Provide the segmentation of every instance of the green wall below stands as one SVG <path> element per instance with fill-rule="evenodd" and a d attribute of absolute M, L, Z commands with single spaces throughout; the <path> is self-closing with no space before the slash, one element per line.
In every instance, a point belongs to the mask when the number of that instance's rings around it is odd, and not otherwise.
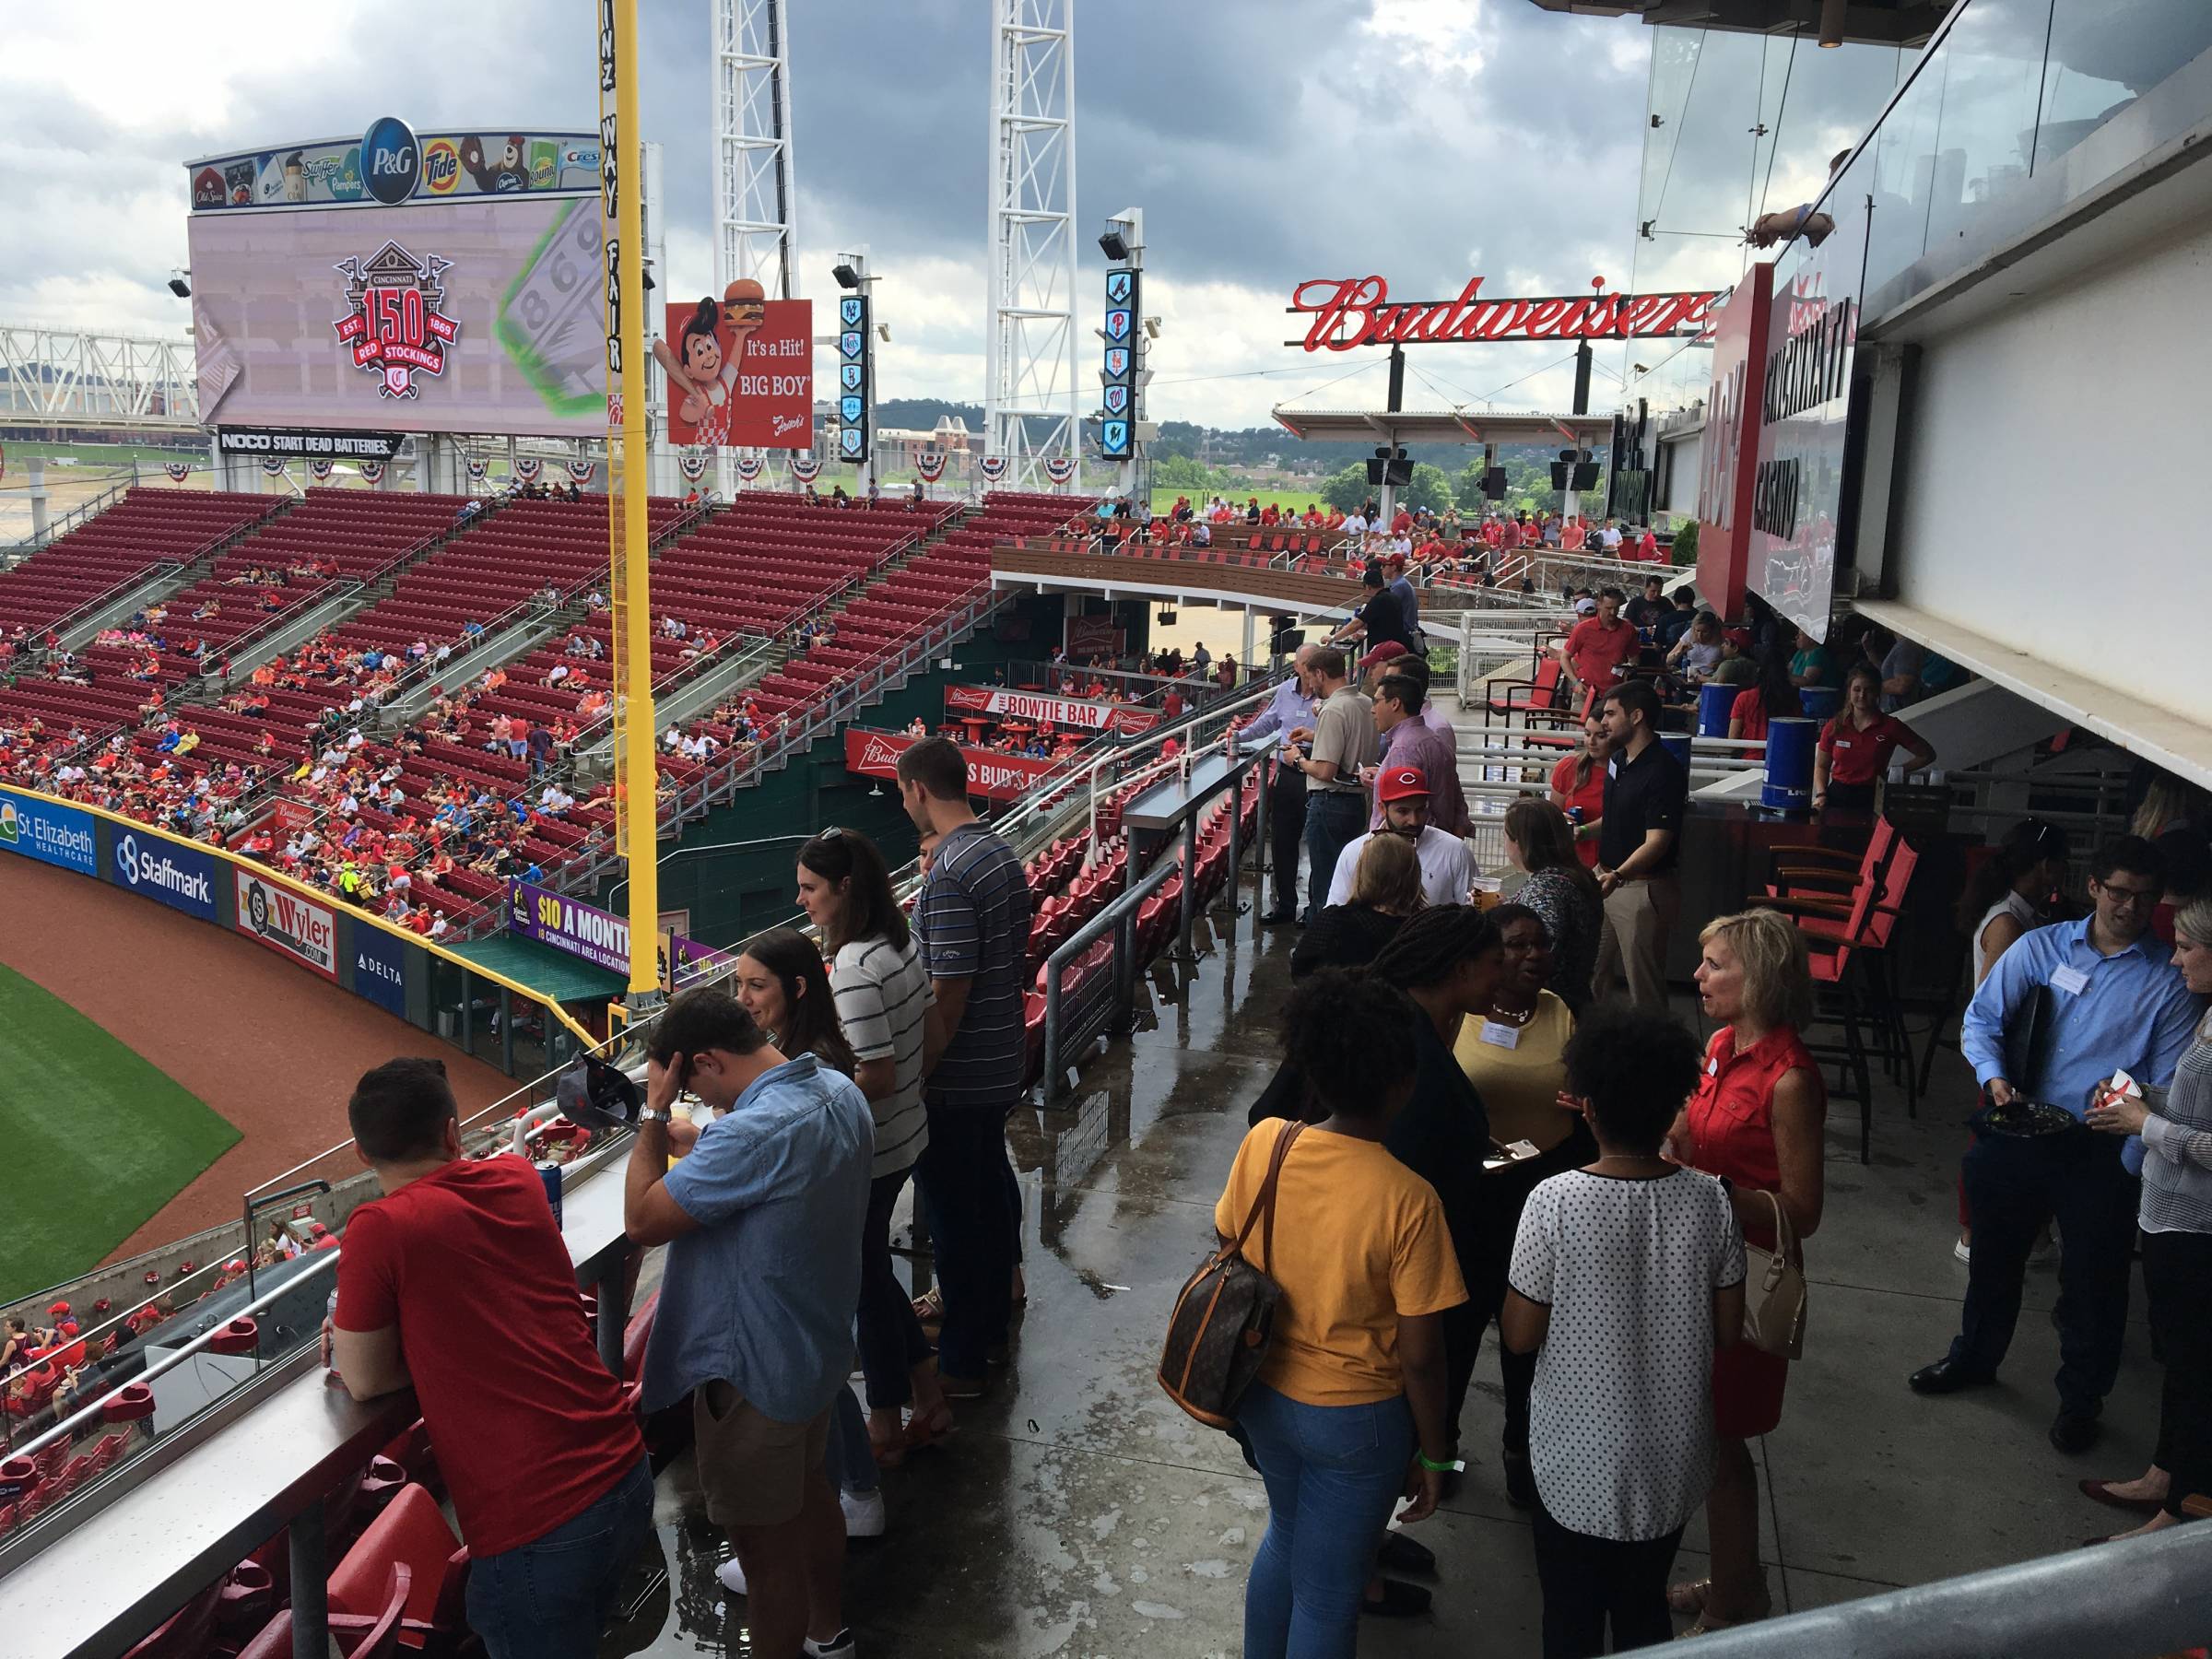
<path fill-rule="evenodd" d="M 846 772 L 841 729 L 817 741 L 812 749 L 686 828 L 677 842 L 662 850 L 659 900 L 662 912 L 688 912 L 688 936 L 711 945 L 726 944 L 795 913 L 794 860 L 797 841 L 832 824 L 870 835 L 894 869 L 915 857 L 918 839 L 890 783 Z M 856 724 L 881 729 L 902 729 L 918 715 L 933 729 L 942 722 L 946 685 L 990 678 L 994 668 L 1009 660 L 1048 654 L 1061 641 L 1062 598 L 1055 595 L 1021 595 L 998 614 L 997 625 L 952 647 L 953 670 L 923 673 L 856 717 Z M 607 906 L 612 880 L 594 897 Z"/>

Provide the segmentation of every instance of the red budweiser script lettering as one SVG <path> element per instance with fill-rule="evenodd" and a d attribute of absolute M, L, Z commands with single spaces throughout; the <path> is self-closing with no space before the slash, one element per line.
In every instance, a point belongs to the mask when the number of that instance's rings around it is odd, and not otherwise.
<path fill-rule="evenodd" d="M 1003 801 L 1018 799 L 1041 779 L 1057 770 L 1053 761 L 992 752 L 960 746 L 967 763 L 969 793 L 976 796 Z M 896 778 L 898 756 L 919 739 L 901 734 L 847 728 L 845 737 L 847 771 L 877 777 Z"/>
<path fill-rule="evenodd" d="M 1389 302 L 1387 282 L 1378 275 L 1359 278 L 1324 278 L 1302 281 L 1293 292 L 1291 310 L 1313 315 L 1302 345 L 1306 351 L 1343 350 L 1360 346 L 1526 339 L 1619 338 L 1702 334 L 1720 290 L 1641 295 L 1594 293 L 1588 296 L 1483 300 L 1477 297 L 1483 277 L 1470 277 L 1457 300 Z"/>

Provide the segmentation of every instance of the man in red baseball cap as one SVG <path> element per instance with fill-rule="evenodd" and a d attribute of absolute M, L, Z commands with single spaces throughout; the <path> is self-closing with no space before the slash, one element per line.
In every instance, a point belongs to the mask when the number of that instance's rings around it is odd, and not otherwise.
<path fill-rule="evenodd" d="M 1412 842 L 1421 867 L 1423 892 L 1430 905 L 1464 904 L 1469 900 L 1473 881 L 1477 872 L 1465 841 L 1429 823 L 1431 790 L 1426 773 L 1417 766 L 1389 765 L 1380 771 L 1375 792 L 1383 810 L 1384 825 L 1349 841 L 1336 861 L 1326 900 L 1332 906 L 1347 902 L 1361 853 L 1376 834 L 1394 835 Z"/>

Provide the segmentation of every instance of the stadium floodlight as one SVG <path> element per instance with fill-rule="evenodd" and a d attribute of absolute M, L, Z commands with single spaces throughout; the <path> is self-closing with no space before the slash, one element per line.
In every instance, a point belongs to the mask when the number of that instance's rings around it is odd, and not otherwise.
<path fill-rule="evenodd" d="M 190 299 L 192 291 L 188 279 L 190 274 L 189 269 L 176 269 L 168 281 L 168 287 L 174 296 L 180 299 Z"/>

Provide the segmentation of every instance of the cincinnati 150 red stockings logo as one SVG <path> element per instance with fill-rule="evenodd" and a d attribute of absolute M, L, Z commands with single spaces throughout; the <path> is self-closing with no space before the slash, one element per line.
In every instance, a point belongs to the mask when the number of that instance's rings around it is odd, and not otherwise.
<path fill-rule="evenodd" d="M 441 278 L 453 262 L 435 255 L 420 262 L 396 241 L 388 241 L 369 259 L 350 258 L 334 267 L 347 278 L 346 295 L 351 312 L 333 324 L 339 341 L 349 348 L 354 367 L 380 376 L 380 395 L 389 398 L 417 397 L 416 373 L 441 376 L 447 348 L 457 339 L 461 325 L 441 312 L 444 292 Z"/>

